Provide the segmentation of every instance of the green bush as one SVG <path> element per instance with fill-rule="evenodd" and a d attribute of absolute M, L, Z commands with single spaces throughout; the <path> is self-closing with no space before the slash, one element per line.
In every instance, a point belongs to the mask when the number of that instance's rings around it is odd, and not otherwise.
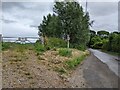
<path fill-rule="evenodd" d="M 84 60 L 85 56 L 86 55 L 81 55 L 83 56 L 77 57 L 69 61 L 66 61 L 66 68 L 69 69 L 73 69 L 77 66 Z"/>
<path fill-rule="evenodd" d="M 103 43 L 102 42 L 98 42 L 96 43 L 92 46 L 92 47 L 96 49 L 102 49 Z"/>
<path fill-rule="evenodd" d="M 59 55 L 63 56 L 67 56 L 68 57 L 72 56 L 72 50 L 70 50 L 66 48 L 63 48 L 59 49 Z"/>
<path fill-rule="evenodd" d="M 67 47 L 67 43 L 62 39 L 56 38 L 48 38 L 48 41 L 45 47 L 47 48 L 45 49 L 49 49 L 48 50 L 55 47 L 58 48 L 63 48 Z"/>
<path fill-rule="evenodd" d="M 86 51 L 86 45 L 78 45 L 74 47 L 76 48 L 76 49 L 84 51 L 85 49 Z"/>
<path fill-rule="evenodd" d="M 10 43 L 6 42 L 2 42 L 2 50 L 6 50 L 10 48 Z"/>
<path fill-rule="evenodd" d="M 43 45 L 38 42 L 36 42 L 35 45 L 35 50 L 38 52 L 44 52 L 46 50 L 44 46 L 45 45 Z"/>

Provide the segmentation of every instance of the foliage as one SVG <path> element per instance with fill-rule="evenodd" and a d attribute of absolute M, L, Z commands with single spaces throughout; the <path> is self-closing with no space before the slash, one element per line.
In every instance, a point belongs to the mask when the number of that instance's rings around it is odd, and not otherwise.
<path fill-rule="evenodd" d="M 103 45 L 103 43 L 101 42 L 97 42 L 91 47 L 97 49 L 101 49 Z"/>
<path fill-rule="evenodd" d="M 2 50 L 6 50 L 10 48 L 10 43 L 6 42 L 2 42 Z"/>
<path fill-rule="evenodd" d="M 71 48 L 74 48 L 82 51 L 86 50 L 86 45 L 82 44 L 79 45 L 75 44 L 70 44 Z"/>
<path fill-rule="evenodd" d="M 90 30 L 90 34 L 92 37 L 96 35 L 96 32 L 92 30 Z"/>
<path fill-rule="evenodd" d="M 58 17 L 54 14 L 53 15 L 49 14 L 45 17 L 44 15 L 42 23 L 40 25 L 39 27 L 38 25 L 39 33 L 38 32 L 39 36 L 43 35 L 44 36 L 51 37 L 55 37 L 60 38 L 61 36 L 61 30 L 59 29 L 61 29 L 60 25 L 60 21 Z"/>
<path fill-rule="evenodd" d="M 66 67 L 69 69 L 73 69 L 77 66 L 84 60 L 85 56 L 86 55 L 81 55 L 83 56 L 77 57 L 69 61 L 66 61 Z"/>
<path fill-rule="evenodd" d="M 60 49 L 59 50 L 59 55 L 63 56 L 67 56 L 68 57 L 72 56 L 72 50 L 66 48 L 62 48 Z"/>
<path fill-rule="evenodd" d="M 54 13 L 53 15 L 49 14 L 45 17 L 44 15 L 42 23 L 38 26 L 39 30 L 39 36 L 43 35 L 41 36 L 45 37 L 46 35 L 48 38 L 51 37 L 63 38 L 66 39 L 66 37 L 69 33 L 70 38 L 70 42 L 71 44 L 75 44 L 75 46 L 82 47 L 84 46 L 82 45 L 85 45 L 84 48 L 87 48 L 85 47 L 89 40 L 89 26 L 91 25 L 89 15 L 89 13 L 84 13 L 83 10 L 82 6 L 80 6 L 80 4 L 74 0 L 71 1 L 73 2 L 68 2 L 65 0 L 61 2 L 58 2 L 56 1 L 53 8 Z"/>
<path fill-rule="evenodd" d="M 49 38 L 48 39 L 47 43 L 45 47 L 51 49 L 56 47 L 57 48 L 63 48 L 67 47 L 67 42 L 62 39 L 58 38 L 51 38 L 53 37 Z"/>
<path fill-rule="evenodd" d="M 98 42 L 101 42 L 101 38 L 99 36 L 96 36 L 92 37 L 89 44 L 90 44 L 90 47 L 95 48 L 96 45 L 100 43 Z"/>
<path fill-rule="evenodd" d="M 38 52 L 44 52 L 46 50 L 44 46 L 45 45 L 43 45 L 38 42 L 36 42 L 35 45 L 35 50 Z"/>
<path fill-rule="evenodd" d="M 108 51 L 119 52 L 120 52 L 120 46 L 119 48 L 120 44 L 120 34 L 112 33 L 111 33 L 109 37 L 109 42 L 108 43 L 109 47 L 108 45 Z"/>
<path fill-rule="evenodd" d="M 119 53 L 120 51 L 120 46 L 119 48 L 120 44 L 120 33 L 118 32 L 109 33 L 106 31 L 98 31 L 97 35 L 98 34 L 99 35 L 93 36 L 91 34 L 91 38 L 89 43 L 89 47 L 93 48 L 100 49 L 108 51 L 116 52 Z M 102 36 L 107 35 L 107 37 L 101 37 L 101 35 L 104 35 Z"/>
<path fill-rule="evenodd" d="M 103 31 L 98 31 L 97 34 L 98 36 L 103 37 L 108 37 L 109 33 L 109 32 L 102 30 Z"/>
<path fill-rule="evenodd" d="M 89 30 L 89 16 L 88 12 L 87 14 L 84 14 L 83 9 L 79 4 L 80 3 L 76 2 L 73 0 L 73 2 L 69 2 L 65 1 L 61 2 L 56 2 L 54 6 L 54 12 L 57 14 L 61 21 L 62 27 L 61 27 L 63 31 L 62 31 L 65 35 L 69 34 L 70 36 L 70 43 L 79 45 L 84 43 L 86 44 L 89 38 L 89 34 L 88 36 Z"/>

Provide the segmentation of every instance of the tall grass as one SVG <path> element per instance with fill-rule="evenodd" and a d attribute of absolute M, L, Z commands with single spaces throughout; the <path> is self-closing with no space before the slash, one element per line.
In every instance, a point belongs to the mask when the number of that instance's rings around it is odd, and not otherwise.
<path fill-rule="evenodd" d="M 59 55 L 63 56 L 68 57 L 72 56 L 72 50 L 66 48 L 63 48 L 59 49 Z"/>
<path fill-rule="evenodd" d="M 68 69 L 73 69 L 77 66 L 84 60 L 86 56 L 85 55 L 81 55 L 83 56 L 76 57 L 69 61 L 67 61 L 65 62 L 67 70 Z"/>

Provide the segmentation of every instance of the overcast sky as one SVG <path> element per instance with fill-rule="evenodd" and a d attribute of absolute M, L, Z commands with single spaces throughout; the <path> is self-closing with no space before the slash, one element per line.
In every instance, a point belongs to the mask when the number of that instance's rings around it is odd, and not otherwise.
<path fill-rule="evenodd" d="M 8 2 L 2 2 L 2 13 L 3 17 L 0 16 L 0 22 L 1 20 L 2 22 L 2 31 L 0 31 L 3 35 L 4 36 L 37 36 L 38 30 L 36 27 L 37 26 L 41 23 L 42 20 L 44 15 L 46 15 L 50 13 L 52 14 L 53 12 L 53 1 L 55 0 L 46 0 L 46 2 L 34 2 L 36 0 L 30 0 L 33 2 L 11 2 L 10 1 Z M 93 27 L 90 29 L 97 31 L 102 30 L 106 30 L 110 32 L 117 31 L 118 29 L 118 3 L 116 2 L 88 2 L 88 10 L 90 14 L 90 19 L 95 21 Z M 82 6 L 85 7 L 85 2 L 81 2 Z M 0 15 L 1 15 L 1 9 L 0 11 Z M 25 0 L 20 0 L 23 1 Z M 1 7 L 1 3 L 0 5 Z M 1 26 L 1 22 L 0 24 Z M 48 1 L 50 2 L 47 2 Z"/>

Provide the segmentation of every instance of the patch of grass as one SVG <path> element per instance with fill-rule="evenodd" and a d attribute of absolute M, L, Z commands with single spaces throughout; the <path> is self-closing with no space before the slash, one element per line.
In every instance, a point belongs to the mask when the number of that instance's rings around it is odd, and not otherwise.
<path fill-rule="evenodd" d="M 36 43 L 35 44 L 35 50 L 38 52 L 44 52 L 46 50 L 44 46 L 45 45 L 43 45 L 38 42 Z"/>
<path fill-rule="evenodd" d="M 10 43 L 6 42 L 2 42 L 2 50 L 6 50 L 10 48 Z"/>
<path fill-rule="evenodd" d="M 63 48 L 59 49 L 59 55 L 62 56 L 68 57 L 72 56 L 72 50 L 66 48 Z"/>
<path fill-rule="evenodd" d="M 84 60 L 86 56 L 85 55 L 81 55 L 83 56 L 73 58 L 72 60 L 68 61 L 65 62 L 67 70 L 68 69 L 73 69 L 77 66 Z"/>

